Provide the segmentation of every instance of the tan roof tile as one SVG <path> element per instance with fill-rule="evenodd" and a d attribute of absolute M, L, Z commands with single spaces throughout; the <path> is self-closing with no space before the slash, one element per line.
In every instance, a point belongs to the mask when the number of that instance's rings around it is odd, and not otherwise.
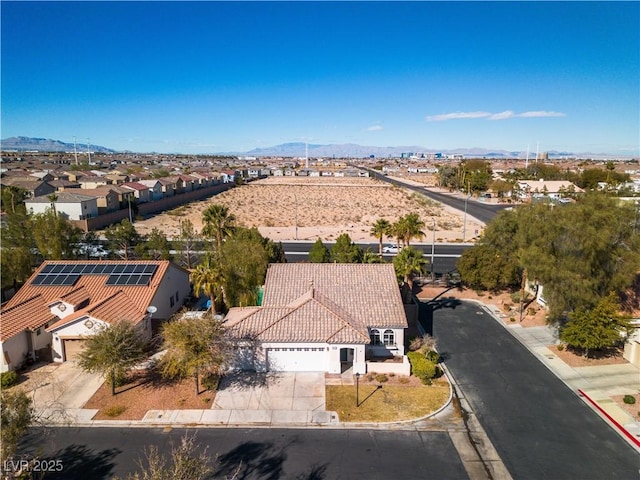
<path fill-rule="evenodd" d="M 34 330 L 57 318 L 51 312 L 47 304 L 40 294 L 15 304 L 11 307 L 3 309 L 0 319 L 0 340 L 4 341 L 27 329 Z"/>

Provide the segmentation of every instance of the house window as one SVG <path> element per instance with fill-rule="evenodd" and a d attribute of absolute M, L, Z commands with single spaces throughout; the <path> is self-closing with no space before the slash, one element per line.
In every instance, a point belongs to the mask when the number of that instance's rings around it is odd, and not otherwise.
<path fill-rule="evenodd" d="M 176 291 L 175 296 L 175 301 L 178 302 L 179 298 L 179 291 Z"/>
<path fill-rule="evenodd" d="M 395 345 L 395 335 L 392 329 L 386 329 L 384 332 L 383 337 L 383 341 L 384 345 Z"/>
<path fill-rule="evenodd" d="M 174 299 L 173 295 L 171 296 L 170 297 L 170 307 L 173 307 L 174 305 Z"/>
<path fill-rule="evenodd" d="M 36 336 L 42 335 L 41 334 L 41 328 L 37 328 L 36 331 Z"/>
<path fill-rule="evenodd" d="M 372 346 L 373 345 L 380 345 L 381 343 L 381 338 L 379 330 L 375 329 L 372 329 L 370 333 L 370 338 Z"/>

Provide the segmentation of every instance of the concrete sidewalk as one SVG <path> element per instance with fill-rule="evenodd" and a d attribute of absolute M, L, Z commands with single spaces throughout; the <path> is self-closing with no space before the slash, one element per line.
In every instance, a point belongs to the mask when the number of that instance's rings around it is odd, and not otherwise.
<path fill-rule="evenodd" d="M 547 326 L 523 328 L 520 324 L 508 325 L 501 320 L 502 313 L 497 307 L 490 305 L 484 305 L 485 309 L 519 341 L 559 378 L 580 396 L 626 440 L 640 452 L 640 417 L 634 418 L 616 404 L 612 397 L 627 394 L 637 394 L 640 390 L 640 368 L 628 363 L 613 365 L 578 367 L 572 367 L 563 362 L 548 346 L 558 343 L 557 329 Z"/>

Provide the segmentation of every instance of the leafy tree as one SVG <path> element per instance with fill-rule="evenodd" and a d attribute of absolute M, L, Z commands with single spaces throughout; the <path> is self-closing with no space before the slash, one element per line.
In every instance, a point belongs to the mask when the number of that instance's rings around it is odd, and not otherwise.
<path fill-rule="evenodd" d="M 178 237 L 177 248 L 181 253 L 179 257 L 180 263 L 186 268 L 190 270 L 193 268 L 196 258 L 195 250 L 198 239 L 197 233 L 190 219 L 180 220 L 180 232 Z"/>
<path fill-rule="evenodd" d="M 621 334 L 629 332 L 630 326 L 630 318 L 619 314 L 620 307 L 617 295 L 612 293 L 601 299 L 593 309 L 589 310 L 581 308 L 569 314 L 569 320 L 560 333 L 560 339 L 573 348 L 583 349 L 587 358 L 591 351 L 615 346 L 621 342 Z"/>
<path fill-rule="evenodd" d="M 264 246 L 266 250 L 269 259 L 269 263 L 287 263 L 284 248 L 281 242 L 273 242 L 271 239 L 265 238 Z"/>
<path fill-rule="evenodd" d="M 53 210 L 48 210 L 44 213 L 37 214 L 32 217 L 32 228 L 36 246 L 45 259 L 58 260 L 66 258 L 75 258 L 76 254 L 74 250 L 75 246 L 82 237 L 82 231 Z"/>
<path fill-rule="evenodd" d="M 170 243 L 163 232 L 156 227 L 154 227 L 150 233 L 135 248 L 136 253 L 141 257 L 145 259 L 158 260 L 168 260 L 172 258 L 170 251 L 171 247 Z"/>
<path fill-rule="evenodd" d="M 393 262 L 394 268 L 399 279 L 402 279 L 413 290 L 413 279 L 417 276 L 421 275 L 424 271 L 425 266 L 428 262 L 423 257 L 422 252 L 411 247 L 406 247 L 401 250 L 398 255 L 394 256 Z"/>
<path fill-rule="evenodd" d="M 328 248 L 324 244 L 320 238 L 318 238 L 311 248 L 309 252 L 309 259 L 311 263 L 326 263 L 330 262 L 331 256 Z"/>
<path fill-rule="evenodd" d="M 0 410 L 0 419 L 1 461 L 4 462 L 7 458 L 16 453 L 17 446 L 20 439 L 26 432 L 33 420 L 33 413 L 32 400 L 24 391 L 15 389 L 11 390 L 3 390 L 0 394 L 0 402 L 2 406 Z"/>
<path fill-rule="evenodd" d="M 379 218 L 373 225 L 370 231 L 371 235 L 377 238 L 379 242 L 379 255 L 381 259 L 382 255 L 383 241 L 384 237 L 389 235 L 391 230 L 391 226 L 390 222 L 383 218 Z"/>
<path fill-rule="evenodd" d="M 335 243 L 331 250 L 331 261 L 335 263 L 361 263 L 362 259 L 362 250 L 354 243 L 353 243 L 350 237 L 347 233 L 343 233 L 337 238 Z"/>
<path fill-rule="evenodd" d="M 78 355 L 78 366 L 83 370 L 90 373 L 98 373 L 105 377 L 111 385 L 112 396 L 116 394 L 115 389 L 117 382 L 125 376 L 128 371 L 145 357 L 145 342 L 130 321 L 122 320 L 111 325 L 102 327 L 93 335 L 89 336 L 85 339 L 84 348 Z"/>
<path fill-rule="evenodd" d="M 372 249 L 367 248 L 367 249 L 363 251 L 362 259 L 362 263 L 368 264 L 381 263 L 383 262 L 382 258 L 376 253 L 371 250 Z"/>
<path fill-rule="evenodd" d="M 158 447 L 153 445 L 144 451 L 145 460 L 140 462 L 140 470 L 128 476 L 128 480 L 202 480 L 210 478 L 213 471 L 212 461 L 207 452 L 207 446 L 198 454 L 199 446 L 195 442 L 195 436 L 185 434 L 181 439 L 180 445 L 172 446 L 169 462 L 165 455 L 160 454 Z"/>
<path fill-rule="evenodd" d="M 421 239 L 424 238 L 424 234 L 423 230 L 425 226 L 425 224 L 420 218 L 418 214 L 414 212 L 412 212 L 403 217 L 402 221 L 404 230 L 404 234 L 403 241 L 405 246 L 409 246 L 412 239 L 415 238 Z"/>
<path fill-rule="evenodd" d="M 2 185 L 0 188 L 1 194 L 1 199 L 2 211 L 8 214 L 14 213 L 20 209 L 26 212 L 24 202 L 28 197 L 29 195 L 27 191 L 19 187 L 13 186 L 6 186 Z"/>
<path fill-rule="evenodd" d="M 199 375 L 206 373 L 221 376 L 226 370 L 230 354 L 230 344 L 222 322 L 210 313 L 200 318 L 185 318 L 167 323 L 162 330 L 163 341 L 163 347 L 167 352 L 160 362 L 162 374 L 170 378 L 194 378 L 196 394 L 200 394 L 199 381 Z"/>
<path fill-rule="evenodd" d="M 109 243 L 110 249 L 115 252 L 119 251 L 123 252 L 120 254 L 126 261 L 130 258 L 132 251 L 135 247 L 143 239 L 128 219 L 124 219 L 118 224 L 107 227 L 104 233 L 106 238 Z"/>
<path fill-rule="evenodd" d="M 171 172 L 167 169 L 165 168 L 161 168 L 153 172 L 153 177 L 154 179 L 158 179 L 170 176 Z"/>
<path fill-rule="evenodd" d="M 203 225 L 202 233 L 204 237 L 215 239 L 217 251 L 221 251 L 222 249 L 223 240 L 233 233 L 235 226 L 235 216 L 231 214 L 226 206 L 218 204 L 213 204 L 206 209 L 203 213 L 202 218 L 204 226 Z"/>

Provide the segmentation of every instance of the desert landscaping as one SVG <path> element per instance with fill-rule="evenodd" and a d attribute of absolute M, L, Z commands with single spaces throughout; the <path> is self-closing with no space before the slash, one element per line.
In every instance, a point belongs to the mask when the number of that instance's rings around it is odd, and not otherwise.
<path fill-rule="evenodd" d="M 202 212 L 212 203 L 224 204 L 236 218 L 238 224 L 248 227 L 257 227 L 262 235 L 276 241 L 295 240 L 297 223 L 297 240 L 314 241 L 319 238 L 325 241 L 334 241 L 341 233 L 348 233 L 355 242 L 377 242 L 369 233 L 373 223 L 381 217 L 393 222 L 401 216 L 413 212 L 418 213 L 426 225 L 424 242 L 429 242 L 432 238 L 431 228 L 435 219 L 436 227 L 436 241 L 443 242 L 462 241 L 463 214 L 424 197 L 376 180 L 364 178 L 314 177 L 270 177 L 229 190 L 209 199 L 180 207 L 144 220 L 137 220 L 134 225 L 139 233 L 147 234 L 154 228 L 158 228 L 171 238 L 178 234 L 180 221 L 188 218 L 199 232 L 202 227 Z M 468 238 L 482 231 L 482 224 L 468 216 L 467 225 Z"/>

